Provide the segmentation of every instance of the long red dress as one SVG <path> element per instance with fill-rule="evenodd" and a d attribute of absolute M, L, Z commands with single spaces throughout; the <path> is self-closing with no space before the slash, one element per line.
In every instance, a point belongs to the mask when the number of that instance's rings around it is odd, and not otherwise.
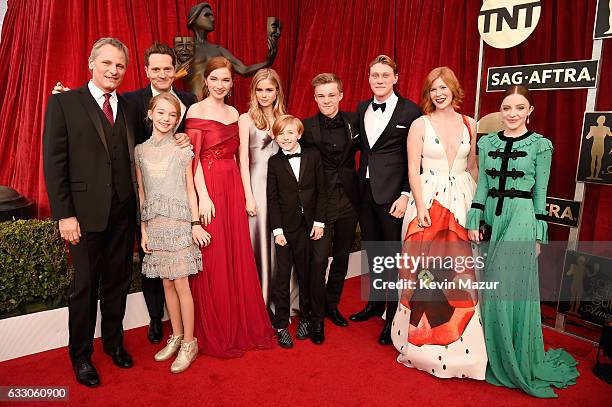
<path fill-rule="evenodd" d="M 227 125 L 215 120 L 188 118 L 186 122 L 186 130 L 194 147 L 193 169 L 195 173 L 199 161 L 202 168 L 208 193 L 215 207 L 216 214 L 206 229 L 211 235 L 211 244 L 202 248 L 203 270 L 190 280 L 195 309 L 195 335 L 198 339 L 201 353 L 219 357 L 241 357 L 247 350 L 273 348 L 277 341 L 264 302 L 250 239 L 243 187 L 235 157 L 239 146 L 238 126 L 236 122 Z"/>

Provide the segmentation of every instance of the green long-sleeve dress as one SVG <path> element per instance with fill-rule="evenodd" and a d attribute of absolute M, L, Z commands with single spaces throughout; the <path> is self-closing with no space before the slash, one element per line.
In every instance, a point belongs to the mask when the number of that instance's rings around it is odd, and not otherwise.
<path fill-rule="evenodd" d="M 477 190 L 467 217 L 466 230 L 478 230 L 482 219 L 493 230 L 487 248 L 483 280 L 490 282 L 499 282 L 496 290 L 481 290 L 481 312 L 489 364 L 485 378 L 491 384 L 521 389 L 531 395 L 538 397 L 557 397 L 550 385 L 561 389 L 575 383 L 578 375 L 575 360 L 562 349 L 544 351 L 540 311 L 538 266 L 535 251 L 535 242 L 547 243 L 547 223 L 543 220 L 553 147 L 551 141 L 531 131 L 519 137 L 505 137 L 502 132 L 486 135 L 478 141 L 479 153 L 479 174 Z"/>

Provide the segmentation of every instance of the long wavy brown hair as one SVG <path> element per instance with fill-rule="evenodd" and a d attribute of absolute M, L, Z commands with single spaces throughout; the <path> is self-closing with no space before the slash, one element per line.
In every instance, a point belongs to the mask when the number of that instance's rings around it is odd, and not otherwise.
<path fill-rule="evenodd" d="M 256 89 L 259 83 L 264 80 L 270 80 L 276 88 L 277 94 L 273 106 L 273 113 L 276 120 L 281 116 L 286 114 L 286 110 L 283 91 L 279 75 L 274 69 L 265 68 L 257 71 L 251 82 L 249 92 L 250 96 L 249 107 L 249 115 L 258 129 L 264 130 L 271 126 L 266 119 L 263 111 L 257 100 L 256 93 Z"/>

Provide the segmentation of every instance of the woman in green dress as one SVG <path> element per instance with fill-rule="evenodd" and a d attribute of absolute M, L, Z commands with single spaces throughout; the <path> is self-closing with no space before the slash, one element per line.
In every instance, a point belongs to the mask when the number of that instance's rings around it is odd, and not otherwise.
<path fill-rule="evenodd" d="M 489 363 L 485 379 L 494 385 L 518 388 L 536 397 L 557 397 L 551 387 L 564 388 L 575 383 L 578 376 L 575 360 L 563 349 L 544 351 L 541 323 L 537 256 L 540 251 L 540 243 L 547 243 L 547 225 L 544 220 L 546 195 L 553 148 L 549 140 L 538 134 L 527 130 L 526 124 L 533 108 L 529 91 L 522 85 L 510 87 L 504 95 L 501 107 L 501 114 L 506 130 L 484 136 L 479 142 L 479 172 L 477 189 L 466 223 L 469 239 L 477 243 L 482 240 L 481 220 L 491 232 L 486 255 L 483 280 L 498 283 L 496 290 L 481 290 L 481 311 Z"/>

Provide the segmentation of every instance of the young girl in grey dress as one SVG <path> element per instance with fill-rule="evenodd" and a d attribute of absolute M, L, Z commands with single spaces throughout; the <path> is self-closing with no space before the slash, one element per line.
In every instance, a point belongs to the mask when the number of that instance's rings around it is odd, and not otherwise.
<path fill-rule="evenodd" d="M 188 148 L 181 148 L 175 144 L 173 136 L 181 111 L 178 99 L 170 93 L 161 93 L 150 100 L 148 118 L 152 122 L 153 132 L 149 139 L 135 148 L 136 171 L 141 212 L 142 247 L 145 253 L 142 270 L 146 277 L 163 279 L 165 300 L 173 331 L 165 347 L 154 356 L 156 361 L 168 361 L 178 350 L 178 355 L 171 366 L 171 372 L 178 373 L 188 368 L 198 354 L 197 340 L 194 336 L 194 305 L 187 277 L 202 270 L 202 258 L 198 246 L 208 245 L 211 236 L 201 227 L 198 214 L 197 196 L 194 187 L 191 161 L 194 153 Z"/>

